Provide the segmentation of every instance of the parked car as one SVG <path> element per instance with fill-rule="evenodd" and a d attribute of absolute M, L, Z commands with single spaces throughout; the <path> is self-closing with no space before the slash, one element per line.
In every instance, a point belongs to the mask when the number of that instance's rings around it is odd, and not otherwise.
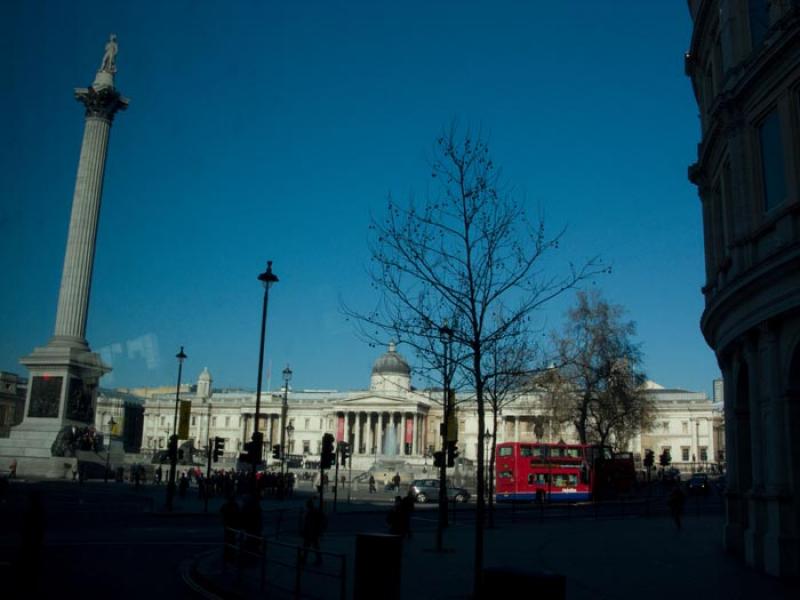
<path fill-rule="evenodd" d="M 677 468 L 671 467 L 672 468 L 665 469 L 663 473 L 663 480 L 666 482 L 680 482 L 681 478 L 681 473 Z"/>
<path fill-rule="evenodd" d="M 414 479 L 409 487 L 409 491 L 414 495 L 414 499 L 422 505 L 429 501 L 434 502 L 439 498 L 439 479 Z M 467 502 L 469 499 L 469 492 L 463 488 L 454 485 L 448 481 L 446 491 L 448 500 L 454 500 L 457 502 Z"/>
<path fill-rule="evenodd" d="M 687 484 L 687 491 L 690 493 L 699 493 L 706 494 L 709 490 L 709 482 L 708 475 L 704 473 L 697 473 L 692 475 Z"/>

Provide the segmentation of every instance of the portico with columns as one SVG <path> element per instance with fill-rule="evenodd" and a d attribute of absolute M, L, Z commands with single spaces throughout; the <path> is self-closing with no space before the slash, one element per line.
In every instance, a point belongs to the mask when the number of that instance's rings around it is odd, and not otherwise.
<path fill-rule="evenodd" d="M 425 404 L 413 404 L 396 401 L 384 404 L 374 398 L 356 399 L 342 405 L 334 407 L 336 418 L 335 435 L 337 442 L 344 441 L 349 443 L 355 461 L 367 457 L 374 460 L 385 458 L 422 457 L 427 447 L 426 425 L 429 409 Z"/>

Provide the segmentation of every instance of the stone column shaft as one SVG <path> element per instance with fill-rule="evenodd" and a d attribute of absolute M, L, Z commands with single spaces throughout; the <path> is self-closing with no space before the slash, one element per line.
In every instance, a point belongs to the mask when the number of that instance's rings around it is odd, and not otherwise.
<path fill-rule="evenodd" d="M 356 411 L 355 416 L 355 446 L 352 450 L 352 454 L 360 454 L 361 438 L 361 413 Z"/>
<path fill-rule="evenodd" d="M 411 455 L 418 455 L 417 432 L 417 428 L 418 430 L 417 423 L 418 419 L 416 414 L 411 414 L 412 424 L 412 444 Z"/>
<path fill-rule="evenodd" d="M 99 214 L 110 122 L 102 118 L 88 117 L 86 121 L 75 188 L 56 319 L 55 336 L 85 343 L 85 332 Z"/>
<path fill-rule="evenodd" d="M 376 428 L 378 442 L 377 447 L 377 452 L 379 455 L 383 455 L 383 419 L 384 413 L 378 413 Z"/>
<path fill-rule="evenodd" d="M 128 101 L 113 89 L 113 78 L 109 74 L 111 86 L 76 90 L 76 97 L 86 108 L 86 118 L 73 198 L 72 208 L 60 289 L 53 343 L 63 345 L 88 348 L 85 338 L 86 324 L 105 167 L 110 128 L 116 111 L 126 109 Z"/>

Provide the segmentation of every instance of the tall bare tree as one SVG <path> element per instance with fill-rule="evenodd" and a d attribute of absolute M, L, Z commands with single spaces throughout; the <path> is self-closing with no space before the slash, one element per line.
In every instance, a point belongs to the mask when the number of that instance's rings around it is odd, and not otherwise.
<path fill-rule="evenodd" d="M 491 426 L 487 431 L 489 435 L 489 462 L 487 475 L 488 519 L 488 527 L 494 527 L 494 493 L 497 435 L 499 418 L 504 408 L 514 402 L 522 395 L 531 390 L 533 366 L 537 354 L 536 350 L 530 341 L 531 337 L 528 333 L 526 323 L 519 323 L 507 337 L 499 340 L 487 351 L 487 374 L 486 397 L 491 413 Z"/>
<path fill-rule="evenodd" d="M 641 367 L 642 357 L 640 347 L 633 340 L 636 331 L 635 323 L 624 319 L 625 312 L 622 306 L 608 303 L 599 292 L 578 292 L 576 305 L 568 311 L 566 324 L 562 333 L 553 337 L 560 366 L 556 380 L 558 384 L 558 401 L 566 404 L 560 409 L 575 427 L 582 443 L 597 443 L 622 448 L 634 434 L 648 427 L 652 421 L 654 412 L 652 401 L 644 391 L 645 375 Z"/>
<path fill-rule="evenodd" d="M 345 307 L 345 313 L 358 319 L 362 333 L 368 336 L 389 335 L 423 353 L 438 343 L 441 325 L 448 321 L 453 345 L 461 349 L 458 367 L 468 379 L 477 403 L 479 449 L 484 445 L 486 387 L 489 377 L 486 353 L 549 300 L 574 287 L 578 282 L 603 270 L 594 259 L 580 266 L 570 265 L 555 274 L 547 274 L 545 260 L 558 245 L 561 233 L 549 237 L 542 220 L 533 223 L 503 185 L 484 138 L 450 128 L 437 138 L 432 165 L 433 186 L 429 197 L 419 206 L 412 201 L 402 205 L 390 197 L 386 216 L 371 223 L 372 283 L 380 298 L 375 310 L 366 314 Z M 485 505 L 485 469 L 483 453 L 478 451 L 474 578 L 476 593 L 482 581 Z M 442 362 L 434 356 L 430 363 Z"/>

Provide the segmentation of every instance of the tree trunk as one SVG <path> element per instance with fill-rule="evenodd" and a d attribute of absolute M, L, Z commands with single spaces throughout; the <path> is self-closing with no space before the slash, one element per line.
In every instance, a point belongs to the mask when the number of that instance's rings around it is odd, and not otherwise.
<path fill-rule="evenodd" d="M 477 495 L 475 534 L 474 577 L 473 596 L 478 597 L 481 591 L 483 575 L 484 533 L 485 523 L 485 471 L 484 458 L 482 450 L 484 442 L 485 416 L 484 394 L 480 359 L 481 361 L 480 350 L 473 354 L 476 385 L 476 391 L 478 415 L 478 425 L 477 480 Z"/>
<path fill-rule="evenodd" d="M 586 398 L 584 398 L 580 410 L 578 419 L 575 423 L 576 428 L 581 444 L 587 444 L 587 438 L 588 440 L 587 431 L 588 409 L 588 402 Z"/>
<path fill-rule="evenodd" d="M 495 476 L 494 474 L 496 462 L 495 458 L 496 454 L 496 446 L 497 442 L 496 437 L 497 430 L 498 410 L 496 406 L 493 406 L 492 417 L 493 422 L 490 448 L 492 453 L 489 456 L 489 465 L 487 481 L 488 481 L 488 500 L 489 504 L 488 517 L 489 528 L 494 528 L 494 500 Z"/>

